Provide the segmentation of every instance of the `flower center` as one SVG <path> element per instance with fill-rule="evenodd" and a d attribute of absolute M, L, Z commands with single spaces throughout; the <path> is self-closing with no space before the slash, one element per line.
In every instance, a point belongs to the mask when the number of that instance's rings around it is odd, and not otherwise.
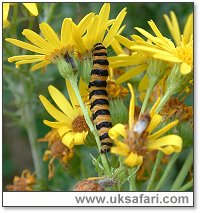
<path fill-rule="evenodd" d="M 180 46 L 177 47 L 176 50 L 177 57 L 181 59 L 182 61 L 187 63 L 188 64 L 192 66 L 193 62 L 192 55 L 193 57 L 193 46 L 192 42 L 187 43 L 189 44 L 184 44 L 184 43 L 183 41 L 180 45 Z"/>
<path fill-rule="evenodd" d="M 88 131 L 89 129 L 87 124 L 84 118 L 84 116 L 80 116 L 80 115 L 74 119 L 72 123 L 72 127 L 74 132 L 80 132 L 80 133 L 84 131 Z"/>
<path fill-rule="evenodd" d="M 74 51 L 74 47 L 72 46 L 63 46 L 62 48 L 58 49 L 54 49 L 47 55 L 45 55 L 45 59 L 54 63 L 55 63 L 57 58 L 63 57 L 68 53 L 72 53 Z"/>
<path fill-rule="evenodd" d="M 132 128 L 133 129 L 128 129 L 130 128 L 126 127 L 126 131 L 128 136 L 127 138 L 124 138 L 124 143 L 126 143 L 128 145 L 131 152 L 136 153 L 143 156 L 146 152 L 147 150 L 146 145 L 147 137 L 149 134 L 147 130 L 147 128 L 149 124 L 151 119 L 149 113 L 143 113 L 135 123 Z"/>
<path fill-rule="evenodd" d="M 139 155 L 140 155 L 144 156 L 147 150 L 146 147 L 146 141 L 148 133 L 149 132 L 145 132 L 145 134 L 139 137 L 137 137 L 135 133 L 133 136 L 134 137 L 129 137 L 125 139 L 124 138 L 124 143 L 126 143 L 129 147 L 130 151 Z"/>

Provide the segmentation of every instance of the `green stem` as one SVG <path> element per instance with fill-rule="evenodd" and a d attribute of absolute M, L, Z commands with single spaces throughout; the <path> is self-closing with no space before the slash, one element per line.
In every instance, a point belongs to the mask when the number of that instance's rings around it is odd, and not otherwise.
<path fill-rule="evenodd" d="M 174 91 L 170 89 L 168 89 L 162 98 L 156 110 L 156 113 L 159 113 L 162 108 L 165 104 L 170 98 L 174 93 Z"/>
<path fill-rule="evenodd" d="M 141 116 L 142 112 L 143 114 L 145 110 L 150 96 L 152 92 L 156 82 L 154 79 L 152 82 L 150 82 L 148 89 L 146 93 L 145 98 L 143 102 L 142 107 L 140 113 Z"/>
<path fill-rule="evenodd" d="M 24 125 L 28 135 L 29 141 L 31 148 L 31 152 L 33 160 L 35 171 L 38 179 L 43 180 L 41 179 L 45 179 L 44 176 L 44 172 L 42 164 L 42 154 L 39 145 L 37 141 L 37 132 L 35 122 L 35 117 L 34 112 L 32 108 L 32 104 L 30 98 L 29 100 L 29 95 L 31 94 L 27 94 L 27 92 L 26 83 L 23 75 L 22 77 L 22 73 L 20 77 L 22 83 L 23 89 L 23 94 L 25 95 L 21 96 L 26 98 L 26 102 L 24 103 L 22 109 L 21 107 L 22 113 L 22 117 Z"/>
<path fill-rule="evenodd" d="M 187 183 L 177 190 L 180 191 L 185 191 L 189 189 L 193 186 L 193 179 Z"/>
<path fill-rule="evenodd" d="M 73 88 L 76 95 L 78 101 L 82 110 L 84 116 L 87 124 L 90 130 L 94 136 L 99 150 L 101 149 L 101 145 L 100 141 L 99 136 L 91 120 L 87 109 L 84 104 L 78 88 L 77 82 L 73 80 L 70 80 L 72 87 Z M 105 174 L 109 177 L 111 177 L 111 174 L 110 169 L 108 164 L 107 159 L 105 154 L 101 154 L 101 159 L 103 166 L 105 170 Z"/>
<path fill-rule="evenodd" d="M 170 190 L 171 191 L 176 191 L 180 188 L 186 177 L 187 176 L 190 169 L 192 165 L 193 161 L 193 149 L 191 149 L 184 164 L 183 165 L 177 177 Z"/>
<path fill-rule="evenodd" d="M 158 151 L 155 164 L 151 175 L 150 178 L 150 179 L 147 186 L 146 191 L 150 191 L 152 187 L 154 180 L 155 179 L 157 170 L 161 160 L 163 156 L 162 152 Z"/>
<path fill-rule="evenodd" d="M 130 191 L 137 191 L 136 183 L 135 182 L 136 178 L 136 174 L 135 173 L 137 169 L 138 168 L 131 168 L 133 169 L 129 169 L 128 172 L 130 177 L 128 178 L 130 183 L 129 190 Z"/>
<path fill-rule="evenodd" d="M 167 163 L 167 167 L 166 167 L 164 172 L 157 185 L 154 190 L 154 191 L 158 191 L 163 185 L 168 177 L 171 170 L 173 166 L 180 154 L 181 153 L 175 153 L 170 159 L 168 165 Z"/>

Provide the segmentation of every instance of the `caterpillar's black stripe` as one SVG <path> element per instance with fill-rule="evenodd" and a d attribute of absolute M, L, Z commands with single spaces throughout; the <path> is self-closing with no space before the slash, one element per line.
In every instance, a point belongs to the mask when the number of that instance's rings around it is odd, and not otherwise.
<path fill-rule="evenodd" d="M 95 74 L 101 76 L 108 76 L 108 70 L 94 69 L 91 71 L 91 75 Z"/>
<path fill-rule="evenodd" d="M 89 98 L 90 100 L 92 96 L 100 95 L 104 95 L 107 96 L 107 91 L 105 90 L 94 90 L 89 94 Z"/>
<path fill-rule="evenodd" d="M 105 50 L 107 49 L 103 46 L 96 46 L 94 47 L 92 52 L 94 53 L 96 51 L 101 50 Z"/>
<path fill-rule="evenodd" d="M 93 53 L 93 68 L 91 72 L 91 79 L 89 85 L 88 84 L 89 90 L 89 97 L 91 101 L 91 107 L 92 117 L 97 129 L 101 143 L 101 153 L 109 152 L 112 145 L 113 144 L 111 139 L 108 134 L 109 130 L 112 126 L 109 109 L 108 95 L 106 89 L 107 85 L 108 71 L 108 67 L 109 63 L 107 59 L 107 51 L 105 47 L 100 43 L 98 43 L 94 45 L 92 53 Z"/>
<path fill-rule="evenodd" d="M 109 105 L 109 103 L 107 99 L 98 99 L 94 101 L 91 103 L 91 105 L 90 109 L 92 109 L 94 106 L 99 105 Z"/>
<path fill-rule="evenodd" d="M 96 124 L 96 129 L 99 130 L 104 127 L 109 128 L 113 127 L 112 126 L 112 123 L 110 122 L 105 121 L 101 123 L 97 125 Z"/>
<path fill-rule="evenodd" d="M 108 142 L 101 142 L 101 145 L 105 145 L 111 147 L 112 145 L 112 143 Z"/>
<path fill-rule="evenodd" d="M 103 52 L 97 52 L 92 54 L 94 55 L 92 56 L 107 56 L 107 53 Z"/>
<path fill-rule="evenodd" d="M 103 115 L 110 115 L 110 114 L 109 110 L 105 109 L 99 109 L 101 110 L 97 110 L 92 116 L 94 121 L 96 118 L 98 117 L 96 116 Z"/>
<path fill-rule="evenodd" d="M 109 137 L 108 133 L 104 133 L 103 135 L 100 135 L 99 139 L 100 137 L 100 141 L 101 140 L 108 138 L 109 138 Z"/>
<path fill-rule="evenodd" d="M 107 82 L 106 81 L 96 80 L 92 82 L 89 82 L 89 87 L 88 85 L 89 88 L 94 86 L 95 87 L 106 87 L 107 86 Z"/>
<path fill-rule="evenodd" d="M 93 65 L 97 64 L 102 65 L 109 65 L 109 64 L 108 60 L 101 59 L 97 59 L 93 61 Z"/>

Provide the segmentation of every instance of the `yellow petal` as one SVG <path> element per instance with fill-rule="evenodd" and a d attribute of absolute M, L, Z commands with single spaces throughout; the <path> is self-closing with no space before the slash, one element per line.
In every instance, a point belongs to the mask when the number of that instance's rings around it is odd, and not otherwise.
<path fill-rule="evenodd" d="M 173 11 L 170 11 L 170 14 L 172 22 L 174 34 L 174 38 L 176 42 L 177 46 L 181 41 L 181 37 L 179 25 L 175 14 Z"/>
<path fill-rule="evenodd" d="M 76 133 L 72 132 L 67 132 L 69 133 L 66 133 L 64 137 L 62 139 L 62 143 L 64 144 L 70 149 L 74 147 L 74 138 Z"/>
<path fill-rule="evenodd" d="M 89 95 L 88 91 L 88 87 L 86 83 L 81 79 L 83 78 L 80 78 L 79 83 L 79 90 L 82 98 L 84 102 L 87 102 L 88 100 L 88 93 Z"/>
<path fill-rule="evenodd" d="M 34 59 L 26 60 L 22 60 L 15 63 L 16 64 L 16 68 L 20 68 L 18 67 L 23 64 L 28 64 L 37 62 L 41 61 L 40 57 L 39 59 Z"/>
<path fill-rule="evenodd" d="M 128 152 L 124 149 L 121 149 L 121 147 L 115 146 L 113 147 L 111 147 L 111 151 L 110 152 L 117 155 L 127 156 L 129 151 Z"/>
<path fill-rule="evenodd" d="M 46 40 L 52 45 L 55 47 L 53 48 L 61 49 L 62 47 L 61 41 L 60 41 L 58 37 L 54 31 L 47 23 L 44 22 L 40 24 L 39 27 Z"/>
<path fill-rule="evenodd" d="M 115 38 L 116 40 L 126 47 L 129 48 L 135 44 L 136 43 L 132 41 L 121 35 L 116 35 Z"/>
<path fill-rule="evenodd" d="M 47 120 L 43 120 L 43 123 L 48 126 L 52 128 L 55 128 L 56 129 L 64 126 L 65 125 L 67 124 L 63 122 L 52 122 Z"/>
<path fill-rule="evenodd" d="M 6 21 L 8 17 L 9 9 L 10 4 L 8 3 L 3 3 L 3 20 Z"/>
<path fill-rule="evenodd" d="M 31 67 L 31 71 L 34 71 L 39 69 L 43 67 L 45 67 L 52 62 L 48 61 L 44 60 L 46 61 L 43 61 L 39 63 L 38 63 Z"/>
<path fill-rule="evenodd" d="M 38 12 L 37 7 L 35 3 L 23 3 L 23 4 L 29 11 L 32 15 L 37 16 L 38 16 Z"/>
<path fill-rule="evenodd" d="M 71 39 L 72 41 L 72 19 L 70 18 L 65 18 L 63 21 L 61 31 L 61 41 L 62 45 L 66 46 L 72 42 Z"/>
<path fill-rule="evenodd" d="M 123 31 L 125 29 L 126 25 L 124 25 L 118 30 L 117 35 L 120 35 Z M 113 21 L 113 23 L 114 23 L 114 22 Z"/>
<path fill-rule="evenodd" d="M 193 36 L 193 13 L 189 15 L 186 23 L 184 29 L 183 34 L 184 39 L 185 37 L 186 43 L 189 43 L 191 36 L 192 34 Z"/>
<path fill-rule="evenodd" d="M 151 21 L 148 21 L 148 25 L 149 24 L 151 28 L 154 32 L 158 38 L 163 39 L 163 36 L 157 27 L 153 20 L 149 20 Z"/>
<path fill-rule="evenodd" d="M 182 62 L 180 59 L 172 54 L 170 55 L 169 56 L 167 52 L 167 56 L 164 52 L 164 54 L 153 54 L 152 57 L 154 57 L 154 58 L 166 61 L 178 63 Z"/>
<path fill-rule="evenodd" d="M 7 20 L 3 20 L 3 28 L 5 28 L 9 26 L 10 24 L 11 23 Z"/>
<path fill-rule="evenodd" d="M 112 139 L 116 139 L 120 136 L 126 137 L 126 132 L 123 124 L 117 124 L 111 128 L 108 133 L 110 138 Z"/>
<path fill-rule="evenodd" d="M 136 27 L 133 29 L 136 29 L 138 31 L 147 38 L 151 41 L 154 41 L 155 37 L 143 29 L 141 28 Z"/>
<path fill-rule="evenodd" d="M 158 150 L 159 150 L 163 152 L 168 155 L 172 154 L 174 152 L 180 152 L 182 148 L 182 138 L 176 135 L 168 135 L 151 142 L 147 143 L 147 148 L 149 151 Z"/>
<path fill-rule="evenodd" d="M 120 84 L 124 82 L 129 80 L 142 72 L 146 70 L 147 67 L 146 64 L 142 64 L 142 65 L 135 66 L 135 67 L 129 70 L 120 76 L 116 81 L 117 84 Z"/>
<path fill-rule="evenodd" d="M 119 42 L 114 38 L 111 44 L 111 45 L 113 49 L 117 55 L 120 54 L 124 54 L 125 53 Z"/>
<path fill-rule="evenodd" d="M 72 32 L 73 38 L 76 44 L 77 52 L 79 52 L 81 54 L 85 53 L 86 49 L 86 47 L 84 43 L 78 28 L 74 23 L 72 26 Z"/>
<path fill-rule="evenodd" d="M 71 123 L 67 124 L 66 125 L 59 128 L 58 127 L 58 132 L 60 136 L 61 137 L 67 133 L 71 131 L 72 131 L 72 126 L 69 124 Z"/>
<path fill-rule="evenodd" d="M 146 73 L 140 81 L 138 88 L 138 90 L 140 93 L 146 90 L 147 90 L 149 84 L 149 80 L 147 75 Z"/>
<path fill-rule="evenodd" d="M 168 124 L 161 129 L 155 133 L 149 136 L 148 137 L 149 140 L 154 140 L 159 137 L 165 133 L 178 124 L 179 121 L 177 120 L 174 121 Z"/>
<path fill-rule="evenodd" d="M 44 96 L 40 95 L 39 97 L 43 105 L 49 114 L 58 121 L 64 122 L 64 123 L 70 120 L 69 119 L 65 114 L 64 114 L 55 108 Z"/>
<path fill-rule="evenodd" d="M 137 35 L 134 34 L 130 36 L 136 41 L 143 41 L 145 40 L 141 37 Z"/>
<path fill-rule="evenodd" d="M 134 120 L 134 116 L 135 102 L 135 97 L 133 88 L 131 84 L 130 83 L 126 84 L 128 85 L 131 95 L 131 98 L 129 106 L 129 128 L 131 131 L 133 126 Z"/>
<path fill-rule="evenodd" d="M 114 68 L 115 67 L 122 67 L 126 66 L 137 65 L 145 62 L 144 57 L 141 56 L 136 54 L 136 55 L 129 56 L 125 55 L 121 55 L 112 57 L 108 57 L 108 59 L 110 66 Z"/>
<path fill-rule="evenodd" d="M 28 29 L 24 29 L 22 33 L 22 35 L 23 35 L 30 41 L 35 45 L 45 50 L 50 52 L 51 51 L 53 50 L 53 45 L 52 45 L 49 43 L 44 39 L 36 33 L 33 31 Z"/>
<path fill-rule="evenodd" d="M 16 39 L 8 38 L 4 39 L 8 42 L 9 42 L 17 46 L 27 50 L 31 50 L 30 51 L 42 54 L 48 54 L 49 52 L 49 51 L 42 49 L 28 43 L 20 41 Z"/>
<path fill-rule="evenodd" d="M 168 28 L 171 34 L 174 39 L 175 43 L 176 42 L 174 33 L 175 33 L 173 29 L 173 26 L 170 19 L 169 18 L 165 13 L 163 16 L 167 25 Z M 176 41 L 179 42 L 179 41 L 180 40 Z"/>
<path fill-rule="evenodd" d="M 79 103 L 77 99 L 73 89 L 70 82 L 68 80 L 64 81 L 66 82 L 67 89 L 70 99 L 71 102 L 74 109 L 78 109 L 79 108 L 80 109 Z"/>
<path fill-rule="evenodd" d="M 127 55 L 125 55 L 121 54 L 121 55 L 110 57 L 109 56 L 109 61 L 110 63 L 118 61 L 131 61 L 129 62 L 133 61 L 132 62 L 137 60 L 139 64 L 140 62 L 142 62 L 137 59 L 142 59 L 140 58 L 142 57 L 137 54 L 131 56 Z"/>
<path fill-rule="evenodd" d="M 150 124 L 148 126 L 146 131 L 148 131 L 150 133 L 160 124 L 162 120 L 162 116 L 158 114 L 154 114 L 152 118 L 151 119 Z"/>
<path fill-rule="evenodd" d="M 139 50 L 149 53 L 153 54 L 151 55 L 154 56 L 158 58 L 159 56 L 161 57 L 165 57 L 163 56 L 174 59 L 170 61 L 176 60 L 174 61 L 179 62 L 181 62 L 181 60 L 174 56 L 170 53 L 163 50 L 158 49 L 154 47 L 150 47 L 142 45 L 136 45 L 132 47 L 130 48 L 134 50 Z"/>
<path fill-rule="evenodd" d="M 72 107 L 63 94 L 57 89 L 51 85 L 48 88 L 50 94 L 52 98 L 56 104 L 70 119 L 70 120 L 74 120 L 72 119 L 77 116 L 76 115 L 74 112 Z"/>
<path fill-rule="evenodd" d="M 75 134 L 74 143 L 75 145 L 79 145 L 84 144 L 87 133 L 88 132 L 83 132 L 81 133 L 77 133 Z"/>
<path fill-rule="evenodd" d="M 101 9 L 99 13 L 99 18 L 98 25 L 96 30 L 97 34 L 97 38 L 96 41 L 98 42 L 102 42 L 106 29 L 108 26 L 107 27 L 110 11 L 110 3 L 104 3 L 104 4 Z"/>
<path fill-rule="evenodd" d="M 110 3 L 104 3 L 99 13 L 100 23 L 102 24 L 106 23 L 104 22 L 107 21 L 109 17 L 110 11 Z"/>
<path fill-rule="evenodd" d="M 191 65 L 190 65 L 185 62 L 183 62 L 180 67 L 180 70 L 183 75 L 185 75 L 191 72 L 192 70 L 192 69 Z"/>
<path fill-rule="evenodd" d="M 94 13 L 90 13 L 88 14 L 79 22 L 78 27 L 80 33 L 82 36 L 85 32 L 91 20 L 94 16 Z"/>
<path fill-rule="evenodd" d="M 131 152 L 128 156 L 124 161 L 125 164 L 130 167 L 134 167 L 142 164 L 143 162 L 143 157 L 139 155 L 135 154 Z"/>
<path fill-rule="evenodd" d="M 93 46 L 97 43 L 97 34 L 99 33 L 98 30 L 98 26 L 99 18 L 100 17 L 96 16 L 94 17 L 93 17 L 88 27 L 86 36 L 87 40 L 86 39 L 87 49 L 90 50 L 94 47 Z M 100 42 L 99 40 L 98 42 Z"/>
<path fill-rule="evenodd" d="M 43 60 L 45 59 L 45 56 L 43 55 L 21 55 L 17 56 L 13 56 L 8 58 L 8 61 L 11 62 L 22 60 L 38 59 Z"/>
<path fill-rule="evenodd" d="M 118 15 L 116 18 L 114 23 L 111 27 L 103 42 L 103 44 L 106 48 L 111 44 L 114 37 L 117 33 L 117 31 L 118 31 L 123 20 L 127 12 L 126 13 L 126 8 L 124 8 Z"/>
<path fill-rule="evenodd" d="M 159 96 L 156 101 L 152 107 L 150 111 L 150 113 L 151 119 L 153 117 L 158 106 L 160 102 L 161 98 Z"/>

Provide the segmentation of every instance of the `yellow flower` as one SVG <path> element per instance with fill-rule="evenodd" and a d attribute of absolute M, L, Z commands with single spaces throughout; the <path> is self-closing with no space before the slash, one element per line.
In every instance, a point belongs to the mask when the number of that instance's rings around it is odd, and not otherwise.
<path fill-rule="evenodd" d="M 89 129 L 86 123 L 82 112 L 78 102 L 75 94 L 69 82 L 67 80 L 66 82 L 67 88 L 71 103 L 71 105 L 68 101 L 60 91 L 51 85 L 48 88 L 50 94 L 56 105 L 58 106 L 59 110 L 50 103 L 44 96 L 40 95 L 39 97 L 42 103 L 47 111 L 56 121 L 53 122 L 46 120 L 43 121 L 46 125 L 52 128 L 57 129 L 59 134 L 62 139 L 62 143 L 63 143 L 70 149 L 74 147 L 74 145 L 79 145 L 84 144 Z M 81 91 L 86 91 L 86 85 L 82 82 L 79 87 L 80 92 Z"/>
<path fill-rule="evenodd" d="M 5 40 L 11 43 L 22 48 L 38 54 L 38 55 L 24 55 L 14 56 L 7 59 L 10 62 L 18 61 L 16 63 L 16 67 L 19 68 L 19 65 L 33 63 L 37 63 L 30 69 L 33 71 L 41 68 L 46 66 L 51 63 L 56 63 L 56 59 L 62 57 L 67 57 L 71 59 L 75 48 L 75 44 L 73 40 L 72 33 L 72 25 L 75 25 L 71 18 L 65 18 L 63 21 L 61 31 L 61 36 L 60 40 L 57 35 L 54 31 L 48 24 L 44 22 L 39 25 L 40 30 L 43 35 L 43 37 L 33 31 L 28 29 L 24 29 L 22 33 L 32 44 L 15 39 L 11 38 L 8 38 Z M 82 30 L 82 32 L 85 32 L 86 27 L 90 20 L 93 16 L 93 13 L 90 13 L 83 18 L 77 26 L 77 30 Z"/>
<path fill-rule="evenodd" d="M 149 40 L 147 41 L 138 41 L 137 44 L 132 46 L 131 49 L 138 51 L 141 51 L 151 57 L 173 63 L 177 63 L 181 65 L 180 68 L 180 72 L 185 75 L 192 72 L 193 66 L 193 26 L 192 21 L 193 23 L 192 13 L 188 18 L 184 30 L 183 35 L 180 35 L 180 31 L 178 23 L 175 14 L 171 11 L 171 16 L 172 22 L 166 15 L 164 16 L 167 23 L 169 29 L 175 41 L 175 44 L 169 39 L 163 36 L 155 24 L 151 19 L 148 23 L 156 36 L 152 35 L 143 29 L 136 27 L 135 29 L 137 30 Z"/>
<path fill-rule="evenodd" d="M 146 70 L 147 66 L 147 56 L 143 54 L 133 51 L 129 50 L 136 42 L 136 40 L 139 39 L 139 36 L 137 37 L 132 36 L 132 38 L 136 39 L 135 41 L 132 41 L 120 35 L 116 35 L 115 38 L 116 38 L 112 44 L 112 46 L 114 50 L 118 55 L 116 56 L 108 57 L 109 64 L 111 68 L 124 67 L 128 67 L 127 71 L 116 79 L 116 83 L 119 84 L 129 80 L 137 75 L 138 75 Z M 126 49 L 130 52 L 128 52 L 125 50 L 123 50 L 120 44 L 120 43 L 124 45 Z"/>
<path fill-rule="evenodd" d="M 9 11 L 10 3 L 3 3 L 3 28 L 8 27 L 10 23 L 8 20 L 8 15 Z M 37 7 L 35 3 L 23 3 L 23 4 L 29 11 L 32 15 L 37 16 L 38 16 L 38 12 Z"/>
<path fill-rule="evenodd" d="M 95 15 L 95 16 L 91 18 L 91 22 L 89 23 L 87 27 L 87 31 L 85 35 L 84 34 L 82 29 L 77 27 L 75 24 L 73 27 L 73 36 L 77 46 L 76 46 L 78 54 L 82 57 L 89 52 L 91 55 L 91 51 L 93 47 L 96 43 L 101 43 L 107 48 L 112 42 L 114 38 L 114 36 L 122 31 L 124 27 L 120 28 L 122 22 L 126 14 L 126 8 L 123 9 L 114 20 L 109 20 L 110 8 L 110 3 L 105 3 L 102 7 L 98 15 Z M 110 27 L 109 29 L 107 28 Z"/>
<path fill-rule="evenodd" d="M 145 113 L 141 115 L 137 121 L 134 120 L 134 112 L 135 106 L 134 108 L 135 103 L 134 92 L 132 87 L 129 83 L 128 86 L 131 93 L 131 97 L 129 111 L 129 121 L 128 125 L 124 125 L 119 123 L 112 127 L 109 133 L 110 138 L 114 140 L 115 146 L 111 148 L 111 152 L 115 154 L 121 155 L 125 157 L 124 162 L 127 166 L 132 167 L 140 165 L 143 163 L 143 158 L 145 155 L 145 153 L 156 150 L 159 150 L 168 156 L 174 152 L 180 152 L 182 148 L 182 140 L 179 136 L 175 135 L 169 135 L 161 137 L 161 136 L 173 127 L 177 125 L 178 119 L 172 122 L 163 127 L 159 130 L 155 132 L 154 131 L 162 121 L 162 116 L 154 112 L 155 111 L 160 101 L 160 97 L 156 102 L 152 108 L 149 114 Z"/>

